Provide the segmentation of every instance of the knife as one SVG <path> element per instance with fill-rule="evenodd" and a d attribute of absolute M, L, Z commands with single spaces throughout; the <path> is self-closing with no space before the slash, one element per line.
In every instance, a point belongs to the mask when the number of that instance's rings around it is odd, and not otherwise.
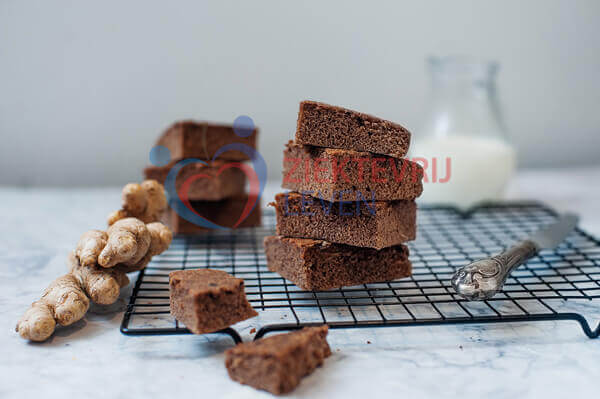
<path fill-rule="evenodd" d="M 579 218 L 576 214 L 567 213 L 559 217 L 557 221 L 539 230 L 528 238 L 516 244 L 498 255 L 471 263 L 457 270 L 451 280 L 452 286 L 459 295 L 468 300 L 479 301 L 489 299 L 501 290 L 509 274 L 518 266 L 533 257 L 542 249 L 547 249 L 556 247 L 576 226 Z"/>

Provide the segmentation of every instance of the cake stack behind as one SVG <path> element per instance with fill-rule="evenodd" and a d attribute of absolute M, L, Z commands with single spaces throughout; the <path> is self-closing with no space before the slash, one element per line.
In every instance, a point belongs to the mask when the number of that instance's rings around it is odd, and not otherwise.
<path fill-rule="evenodd" d="M 254 128 L 250 135 L 239 136 L 231 125 L 210 124 L 206 122 L 183 121 L 175 123 L 165 131 L 155 144 L 169 148 L 171 163 L 165 166 L 150 166 L 144 169 L 144 174 L 147 179 L 154 179 L 164 184 L 173 166 L 182 160 L 193 158 L 201 161 L 188 163 L 180 169 L 175 181 L 175 187 L 180 198 L 186 198 L 196 213 L 221 226 L 232 227 L 240 216 L 248 200 L 246 189 L 246 174 L 236 165 L 249 159 L 245 153 L 231 150 L 218 154 L 219 150 L 228 144 L 240 143 L 255 149 L 258 129 Z M 205 227 L 194 224 L 179 216 L 172 208 L 165 213 L 164 221 L 176 233 L 192 234 L 207 231 Z M 257 204 L 248 216 L 238 227 L 248 227 L 260 225 L 260 204 Z"/>
<path fill-rule="evenodd" d="M 408 249 L 403 243 L 416 238 L 416 205 L 414 201 L 422 192 L 422 168 L 417 164 L 404 159 L 410 142 L 410 133 L 400 125 L 364 114 L 324 104 L 306 101 L 301 103 L 295 141 L 288 143 L 284 152 L 284 166 L 283 187 L 292 192 L 278 194 L 273 204 L 277 215 L 277 236 L 265 237 L 265 250 L 269 269 L 278 273 L 301 288 L 309 290 L 322 290 L 402 278 L 411 275 L 411 265 L 408 259 Z"/>

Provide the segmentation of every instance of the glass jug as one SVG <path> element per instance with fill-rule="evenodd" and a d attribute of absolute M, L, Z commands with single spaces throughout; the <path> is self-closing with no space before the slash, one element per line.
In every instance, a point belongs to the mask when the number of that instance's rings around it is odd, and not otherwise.
<path fill-rule="evenodd" d="M 484 62 L 465 57 L 431 57 L 428 62 L 432 80 L 432 92 L 424 125 L 414 134 L 411 149 L 411 156 L 424 167 L 424 191 L 419 201 L 427 203 L 449 204 L 465 209 L 479 202 L 500 199 L 508 182 L 516 167 L 516 151 L 509 143 L 499 109 L 495 84 L 495 79 L 498 69 L 498 64 L 494 62 Z"/>

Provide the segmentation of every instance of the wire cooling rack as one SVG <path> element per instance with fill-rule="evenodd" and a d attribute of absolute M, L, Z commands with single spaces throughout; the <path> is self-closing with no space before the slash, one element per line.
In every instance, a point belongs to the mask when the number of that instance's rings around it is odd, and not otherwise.
<path fill-rule="evenodd" d="M 259 313 L 258 319 L 253 319 L 259 328 L 255 339 L 273 331 L 293 330 L 304 326 L 327 323 L 330 328 L 346 328 L 477 323 L 522 322 L 557 320 L 577 321 L 588 337 L 595 338 L 599 335 L 600 325 L 593 330 L 583 314 L 591 313 L 600 318 L 600 285 L 600 241 L 578 228 L 554 250 L 545 250 L 513 272 L 501 292 L 488 301 L 470 302 L 459 297 L 451 287 L 450 279 L 456 268 L 478 259 L 498 253 L 508 245 L 556 219 L 556 213 L 539 203 L 510 203 L 499 205 L 482 205 L 465 214 L 452 207 L 421 207 L 418 212 L 418 239 L 409 243 L 413 272 L 412 277 L 394 281 L 363 285 L 321 292 L 305 291 L 267 269 L 262 243 L 264 236 L 274 234 L 275 216 L 272 210 L 264 212 L 263 227 L 213 232 L 205 235 L 177 236 L 168 251 L 154 258 L 150 265 L 139 273 L 121 325 L 121 332 L 130 335 L 186 334 L 191 333 L 169 314 L 168 273 L 175 270 L 211 267 L 244 279 L 248 300 Z M 229 334 L 237 342 L 242 341 L 236 329 L 248 327 L 241 324 L 220 332 Z"/>

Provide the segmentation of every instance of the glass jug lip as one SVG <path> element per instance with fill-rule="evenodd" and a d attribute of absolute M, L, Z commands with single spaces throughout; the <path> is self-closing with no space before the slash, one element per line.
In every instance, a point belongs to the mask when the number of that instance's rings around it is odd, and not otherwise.
<path fill-rule="evenodd" d="M 431 56 L 427 57 L 427 62 L 433 75 L 440 77 L 449 77 L 456 78 L 460 77 L 465 78 L 477 78 L 490 79 L 496 74 L 499 68 L 499 63 L 494 60 L 488 60 L 472 56 L 462 55 L 449 55 L 447 56 Z"/>

